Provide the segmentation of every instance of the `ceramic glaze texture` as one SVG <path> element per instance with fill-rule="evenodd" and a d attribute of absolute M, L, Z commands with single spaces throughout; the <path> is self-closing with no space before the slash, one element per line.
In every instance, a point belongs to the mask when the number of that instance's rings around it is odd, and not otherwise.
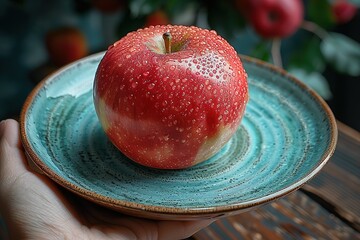
<path fill-rule="evenodd" d="M 102 129 L 95 112 L 92 95 L 92 84 L 97 66 L 103 54 L 98 54 L 68 66 L 41 83 L 30 96 L 22 112 L 21 126 L 23 143 L 29 155 L 44 172 L 58 183 L 83 196 L 119 210 L 126 209 L 127 213 L 135 212 L 145 217 L 166 219 L 167 214 L 173 218 L 171 214 L 199 216 L 237 211 L 272 200 L 298 188 L 313 176 L 327 161 L 334 150 L 336 141 L 336 126 L 332 113 L 320 99 L 301 84 L 289 78 L 286 74 L 271 67 L 247 58 L 241 59 L 248 74 L 250 99 L 242 122 L 234 137 L 212 158 L 191 168 L 182 170 L 159 170 L 141 166 L 128 159 L 111 144 Z"/>

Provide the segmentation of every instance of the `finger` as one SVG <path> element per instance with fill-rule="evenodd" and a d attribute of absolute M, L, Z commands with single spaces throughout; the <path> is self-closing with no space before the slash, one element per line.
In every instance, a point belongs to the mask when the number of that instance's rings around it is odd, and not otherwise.
<path fill-rule="evenodd" d="M 17 177 L 28 171 L 27 170 L 26 160 L 21 146 L 19 128 L 19 124 L 15 120 L 9 119 L 1 122 L 0 127 L 0 177 L 2 184 L 7 184 L 14 181 Z"/>
<path fill-rule="evenodd" d="M 215 221 L 215 219 L 211 219 L 192 221 L 168 221 L 162 220 L 159 221 L 139 218 L 125 215 L 115 211 L 107 209 L 101 206 L 93 204 L 94 203 L 84 201 L 82 205 L 84 211 L 85 209 L 87 222 L 92 226 L 92 229 L 96 229 L 107 234 L 108 235 L 122 237 L 126 236 L 129 239 L 158 239 L 167 240 L 184 239 L 190 237 L 198 231 Z"/>

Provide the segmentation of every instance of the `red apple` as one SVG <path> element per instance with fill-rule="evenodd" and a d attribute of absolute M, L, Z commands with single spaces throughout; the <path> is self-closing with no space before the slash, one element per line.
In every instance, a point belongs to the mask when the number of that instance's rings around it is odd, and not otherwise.
<path fill-rule="evenodd" d="M 46 34 L 46 39 L 45 39 L 47 51 L 50 58 L 52 62 L 56 64 L 57 66 L 61 66 L 69 63 L 84 57 L 87 55 L 88 51 L 86 39 L 82 32 L 78 29 L 74 27 L 62 27 L 60 28 L 53 29 Z"/>
<path fill-rule="evenodd" d="M 110 46 L 100 63 L 97 70 L 94 83 L 94 102 L 97 114 L 104 130 L 115 146 L 131 159 L 140 164 L 154 168 L 169 169 L 178 169 L 190 167 L 209 158 L 219 151 L 237 130 L 244 112 L 248 97 L 247 76 L 238 55 L 232 46 L 215 32 L 194 27 L 168 25 L 151 27 L 132 32 Z"/>
<path fill-rule="evenodd" d="M 158 10 L 148 15 L 148 16 L 145 23 L 145 27 L 160 25 L 165 25 L 169 24 L 169 20 L 167 15 L 166 14 L 163 10 Z"/>
<path fill-rule="evenodd" d="M 350 21 L 355 15 L 357 11 L 357 7 L 354 5 L 345 0 L 337 0 L 332 6 L 332 11 L 334 15 L 335 19 L 337 23 L 345 23 Z"/>
<path fill-rule="evenodd" d="M 114 13 L 119 10 L 123 8 L 125 4 L 125 1 L 123 0 L 92 0 L 92 3 L 94 7 L 98 10 L 103 13 Z"/>
<path fill-rule="evenodd" d="M 301 0 L 259 0 L 255 1 L 249 0 L 241 0 L 241 6 L 246 7 L 244 11 L 248 12 L 246 15 L 249 19 L 256 32 L 261 36 L 265 38 L 283 38 L 291 35 L 298 29 L 301 24 L 303 20 L 303 13 L 304 9 L 303 4 Z"/>

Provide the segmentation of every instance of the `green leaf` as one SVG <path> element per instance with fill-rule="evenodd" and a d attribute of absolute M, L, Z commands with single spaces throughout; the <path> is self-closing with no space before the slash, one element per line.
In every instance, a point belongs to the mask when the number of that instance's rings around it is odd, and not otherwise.
<path fill-rule="evenodd" d="M 348 2 L 358 7 L 360 7 L 360 0 L 348 0 Z"/>
<path fill-rule="evenodd" d="M 314 22 L 324 28 L 328 28 L 334 25 L 335 21 L 334 16 L 332 12 L 331 6 L 328 0 L 312 0 L 310 1 L 306 1 L 308 2 L 307 7 L 307 11 L 309 20 Z"/>
<path fill-rule="evenodd" d="M 271 57 L 271 42 L 269 41 L 264 41 L 266 40 L 262 41 L 261 41 L 256 44 L 250 55 L 253 57 L 260 59 L 264 61 L 269 61 Z"/>
<path fill-rule="evenodd" d="M 298 79 L 304 83 L 316 92 L 323 98 L 326 100 L 328 100 L 332 98 L 332 94 L 328 83 L 324 76 L 318 72 L 314 72 L 308 73 L 305 71 L 301 69 L 296 68 L 292 68 L 292 69 L 287 70 Z"/>
<path fill-rule="evenodd" d="M 199 2 L 195 0 L 167 0 L 165 5 L 164 7 L 165 11 L 171 15 L 172 16 L 176 16 L 181 15 L 185 12 L 188 11 L 189 8 L 198 8 L 199 6 Z"/>
<path fill-rule="evenodd" d="M 303 41 L 302 42 L 297 49 L 295 49 L 290 58 L 289 64 L 289 68 L 300 68 L 308 72 L 322 72 L 325 68 L 326 63 L 320 49 L 321 40 L 318 37 L 314 36 L 309 39 L 307 39 Z"/>
<path fill-rule="evenodd" d="M 165 3 L 167 1 L 163 0 L 132 0 L 129 2 L 129 6 L 132 16 L 137 17 L 147 15 L 156 10 L 161 8 Z"/>
<path fill-rule="evenodd" d="M 347 74 L 351 76 L 360 76 L 360 44 L 357 42 L 342 34 L 336 33 L 330 33 L 323 41 L 321 44 L 321 51 L 327 61 L 339 72 Z"/>

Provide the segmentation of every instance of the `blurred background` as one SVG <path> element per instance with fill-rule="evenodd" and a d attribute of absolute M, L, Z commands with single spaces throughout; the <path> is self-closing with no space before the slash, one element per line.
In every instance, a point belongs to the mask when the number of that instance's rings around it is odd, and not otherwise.
<path fill-rule="evenodd" d="M 18 118 L 23 104 L 30 91 L 46 76 L 60 67 L 85 56 L 106 50 L 108 46 L 129 32 L 149 25 L 168 24 L 195 25 L 203 28 L 214 29 L 234 46 L 238 53 L 252 56 L 285 68 L 320 94 L 329 104 L 337 119 L 360 131 L 360 28 L 359 0 L 222 0 L 81 0 L 64 0 L 60 1 L 38 0 L 0 0 L 0 120 L 7 118 Z"/>

